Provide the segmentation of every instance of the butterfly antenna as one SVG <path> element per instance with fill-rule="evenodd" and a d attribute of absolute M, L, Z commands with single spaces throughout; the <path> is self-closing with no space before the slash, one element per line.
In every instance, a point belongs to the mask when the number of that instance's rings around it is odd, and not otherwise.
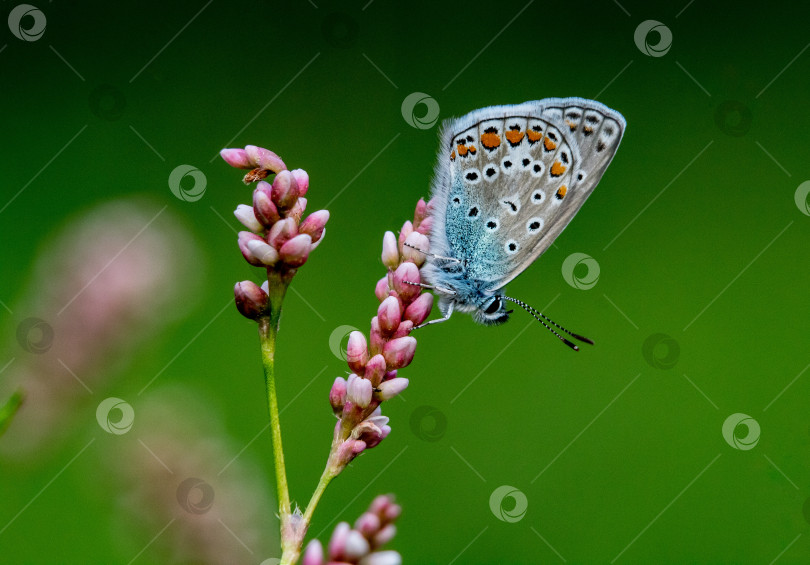
<path fill-rule="evenodd" d="M 563 332 L 582 342 L 594 345 L 593 341 L 585 337 L 570 331 L 561 326 L 542 313 L 520 300 L 505 296 L 502 296 L 503 299 L 510 301 L 519 305 L 556 336 L 567 345 L 576 351 L 579 351 L 578 346 L 568 340 L 553 329 L 543 320 L 545 320 Z"/>

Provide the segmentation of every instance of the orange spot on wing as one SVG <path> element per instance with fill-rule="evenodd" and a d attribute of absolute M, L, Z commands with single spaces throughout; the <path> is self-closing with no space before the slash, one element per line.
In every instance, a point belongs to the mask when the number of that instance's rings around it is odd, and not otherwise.
<path fill-rule="evenodd" d="M 557 190 L 556 195 L 556 199 L 561 199 L 565 196 L 567 191 L 567 186 L 563 185 Z"/>
<path fill-rule="evenodd" d="M 468 147 L 469 152 L 474 155 L 476 152 L 477 151 L 475 146 L 471 145 Z"/>
<path fill-rule="evenodd" d="M 516 145 L 520 143 L 524 136 L 524 132 L 517 130 L 510 130 L 505 133 L 507 139 L 512 146 Z"/>
<path fill-rule="evenodd" d="M 570 129 L 572 131 L 576 130 L 577 126 L 576 124 L 570 121 L 566 120 L 566 122 Z"/>
<path fill-rule="evenodd" d="M 486 148 L 491 150 L 496 148 L 500 145 L 501 141 L 500 136 L 495 133 L 485 133 L 481 135 L 481 144 Z"/>
<path fill-rule="evenodd" d="M 466 155 L 468 151 L 468 147 L 462 144 L 458 144 L 457 147 L 458 155 L 461 157 L 467 156 Z"/>
<path fill-rule="evenodd" d="M 542 133 L 531 130 L 528 130 L 526 133 L 528 140 L 532 143 L 534 143 L 538 141 L 542 138 Z"/>
<path fill-rule="evenodd" d="M 563 166 L 560 161 L 555 161 L 551 168 L 550 172 L 552 176 L 556 177 L 562 175 L 568 167 Z"/>
<path fill-rule="evenodd" d="M 456 157 L 456 153 L 454 149 L 451 153 L 450 157 L 451 161 L 454 161 Z"/>
<path fill-rule="evenodd" d="M 554 150 L 557 146 L 549 137 L 545 137 L 544 142 L 545 149 L 549 151 Z"/>
<path fill-rule="evenodd" d="M 584 126 L 583 129 L 584 133 L 587 135 L 593 133 L 593 128 L 588 126 Z"/>

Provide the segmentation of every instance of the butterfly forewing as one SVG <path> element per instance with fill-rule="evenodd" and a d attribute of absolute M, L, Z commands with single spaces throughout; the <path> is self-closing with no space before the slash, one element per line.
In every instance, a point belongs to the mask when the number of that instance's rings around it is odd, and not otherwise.
<path fill-rule="evenodd" d="M 548 247 L 580 208 L 597 183 L 616 151 L 624 129 L 624 121 L 619 114 L 596 102 L 575 98 L 549 99 L 512 106 L 501 106 L 482 109 L 445 124 L 438 180 L 448 184 L 443 190 L 446 197 L 439 199 L 436 214 L 439 220 L 434 231 L 437 249 L 463 261 L 470 280 L 479 281 L 492 290 L 500 288 L 520 273 Z"/>

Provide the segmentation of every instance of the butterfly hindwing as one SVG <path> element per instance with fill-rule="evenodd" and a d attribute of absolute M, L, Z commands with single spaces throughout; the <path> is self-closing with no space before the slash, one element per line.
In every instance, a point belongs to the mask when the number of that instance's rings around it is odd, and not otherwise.
<path fill-rule="evenodd" d="M 436 218 L 433 243 L 438 253 L 457 258 L 464 263 L 469 278 L 483 283 L 492 290 L 499 289 L 515 277 L 544 252 L 574 216 L 598 182 L 616 151 L 625 126 L 622 116 L 597 102 L 576 98 L 549 99 L 512 106 L 499 106 L 481 109 L 445 124 L 439 163 Z"/>

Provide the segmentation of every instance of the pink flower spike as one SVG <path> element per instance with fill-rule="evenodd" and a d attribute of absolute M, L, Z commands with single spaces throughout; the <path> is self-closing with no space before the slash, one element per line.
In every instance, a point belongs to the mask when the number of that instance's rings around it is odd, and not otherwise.
<path fill-rule="evenodd" d="M 263 228 L 262 224 L 257 220 L 252 207 L 244 204 L 239 204 L 234 212 L 235 217 L 247 228 L 254 232 L 260 232 Z"/>
<path fill-rule="evenodd" d="M 394 338 L 404 337 L 410 335 L 410 333 L 413 329 L 414 325 L 410 320 L 403 320 L 400 324 L 396 330 L 393 335 Z"/>
<path fill-rule="evenodd" d="M 388 277 L 384 275 L 377 283 L 375 287 L 375 295 L 381 303 L 385 298 L 389 296 Z"/>
<path fill-rule="evenodd" d="M 422 221 L 417 229 L 418 232 L 425 235 L 429 235 L 433 225 L 433 217 L 429 216 Z"/>
<path fill-rule="evenodd" d="M 248 247 L 248 243 L 252 241 L 264 242 L 261 237 L 253 233 L 245 231 L 241 231 L 238 235 L 238 246 L 244 257 L 251 265 L 258 266 L 264 266 L 260 259 L 253 254 Z"/>
<path fill-rule="evenodd" d="M 400 249 L 404 249 L 404 244 L 408 236 L 414 231 L 412 223 L 410 221 L 406 221 L 403 225 L 398 237 L 399 245 Z"/>
<path fill-rule="evenodd" d="M 345 522 L 340 522 L 335 528 L 328 545 L 328 552 L 331 561 L 343 557 L 345 549 L 346 540 L 351 530 L 350 525 Z"/>
<path fill-rule="evenodd" d="M 390 541 L 395 537 L 396 531 L 396 526 L 393 524 L 388 524 L 376 533 L 376 534 L 373 538 L 373 542 L 376 547 L 384 545 Z"/>
<path fill-rule="evenodd" d="M 323 565 L 324 554 L 322 545 L 318 539 L 312 539 L 307 545 L 302 561 L 302 565 Z"/>
<path fill-rule="evenodd" d="M 421 267 L 425 262 L 429 248 L 429 242 L 428 237 L 418 232 L 412 232 L 406 239 L 402 254 L 404 260 L 413 262 L 417 267 Z"/>
<path fill-rule="evenodd" d="M 345 558 L 350 561 L 355 561 L 368 554 L 371 548 L 368 542 L 360 532 L 351 529 L 347 537 L 344 552 Z"/>
<path fill-rule="evenodd" d="M 279 248 L 287 241 L 297 235 L 297 229 L 295 221 L 291 218 L 285 218 L 275 223 L 271 228 L 268 234 L 267 239 L 268 243 L 274 247 Z"/>
<path fill-rule="evenodd" d="M 317 242 L 321 237 L 325 228 L 325 226 L 329 219 L 330 215 L 329 210 L 319 210 L 311 214 L 301 222 L 298 229 L 299 233 L 305 233 L 311 236 L 313 242 Z"/>
<path fill-rule="evenodd" d="M 414 216 L 414 225 L 419 225 L 427 216 L 428 212 L 428 208 L 427 204 L 423 198 L 421 198 L 417 203 Z"/>
<path fill-rule="evenodd" d="M 228 148 L 220 150 L 220 155 L 226 163 L 235 168 L 242 169 L 251 169 L 255 167 L 251 161 L 247 153 L 244 149 L 236 148 Z"/>
<path fill-rule="evenodd" d="M 395 269 L 399 263 L 399 253 L 397 245 L 397 240 L 393 232 L 387 231 L 384 236 L 382 253 L 381 258 L 384 265 L 389 269 Z"/>
<path fill-rule="evenodd" d="M 394 339 L 385 344 L 383 351 L 383 355 L 389 369 L 399 369 L 409 365 L 413 358 L 417 342 L 415 338 L 409 336 Z"/>
<path fill-rule="evenodd" d="M 299 267 L 306 262 L 311 248 L 311 237 L 306 234 L 301 234 L 292 238 L 282 245 L 278 252 L 281 259 L 284 263 L 292 267 Z"/>
<path fill-rule="evenodd" d="M 402 558 L 398 552 L 391 550 L 376 552 L 370 554 L 359 561 L 357 565 L 402 565 Z"/>
<path fill-rule="evenodd" d="M 386 362 L 382 354 L 376 354 L 368 361 L 365 367 L 364 378 L 370 381 L 374 387 L 379 386 L 386 371 L 387 367 Z"/>
<path fill-rule="evenodd" d="M 347 385 L 347 399 L 354 404 L 362 408 L 366 408 L 370 403 L 372 398 L 373 388 L 370 381 L 356 375 L 350 375 Z"/>
<path fill-rule="evenodd" d="M 407 307 L 404 314 L 404 318 L 411 321 L 414 325 L 418 325 L 424 322 L 430 314 L 433 304 L 434 297 L 432 293 L 423 293 Z"/>
<path fill-rule="evenodd" d="M 281 218 L 275 205 L 270 198 L 270 191 L 271 185 L 264 181 L 259 182 L 253 194 L 253 211 L 256 218 L 264 227 L 269 228 Z"/>
<path fill-rule="evenodd" d="M 347 361 L 350 369 L 356 374 L 362 375 L 366 364 L 369 358 L 366 338 L 362 332 L 358 331 L 352 331 L 349 337 L 347 345 Z"/>
<path fill-rule="evenodd" d="M 295 179 L 297 183 L 299 188 L 299 192 L 300 196 L 304 196 L 308 192 L 309 182 L 309 177 L 307 172 L 302 169 L 296 169 L 291 171 L 291 173 Z"/>
<path fill-rule="evenodd" d="M 297 183 L 289 171 L 283 170 L 277 174 L 273 182 L 271 196 L 273 201 L 280 210 L 287 210 L 293 207 L 299 195 L 299 191 Z"/>
<path fill-rule="evenodd" d="M 421 287 L 410 283 L 421 283 L 419 268 L 414 263 L 408 262 L 404 262 L 398 267 L 394 273 L 393 282 L 394 289 L 399 295 L 405 303 L 409 303 L 418 296 L 421 291 Z"/>
<path fill-rule="evenodd" d="M 399 325 L 401 321 L 401 313 L 399 301 L 396 297 L 390 296 L 379 305 L 377 316 L 381 332 L 385 335 L 391 335 Z"/>
<path fill-rule="evenodd" d="M 279 252 L 273 247 L 262 241 L 251 240 L 247 242 L 247 246 L 252 255 L 258 259 L 265 266 L 273 266 L 278 262 L 279 256 Z"/>
<path fill-rule="evenodd" d="M 347 396 L 347 381 L 342 377 L 337 377 L 334 382 L 330 392 L 329 400 L 335 414 L 339 416 L 341 413 L 345 404 Z"/>
<path fill-rule="evenodd" d="M 247 145 L 244 150 L 251 161 L 254 167 L 268 170 L 277 173 L 287 169 L 287 167 L 278 155 L 269 150 L 252 145 Z"/>
<path fill-rule="evenodd" d="M 382 383 L 377 387 L 381 390 L 380 394 L 384 400 L 388 400 L 399 394 L 407 388 L 409 384 L 409 380 L 406 378 L 399 377 Z"/>
<path fill-rule="evenodd" d="M 362 534 L 369 539 L 373 538 L 374 535 L 378 533 L 381 528 L 380 518 L 376 514 L 366 511 L 356 521 L 354 525 L 354 529 Z"/>
<path fill-rule="evenodd" d="M 268 297 L 264 290 L 251 281 L 243 281 L 235 284 L 234 293 L 236 305 L 239 312 L 248 319 L 256 320 L 264 314 L 266 308 Z"/>

